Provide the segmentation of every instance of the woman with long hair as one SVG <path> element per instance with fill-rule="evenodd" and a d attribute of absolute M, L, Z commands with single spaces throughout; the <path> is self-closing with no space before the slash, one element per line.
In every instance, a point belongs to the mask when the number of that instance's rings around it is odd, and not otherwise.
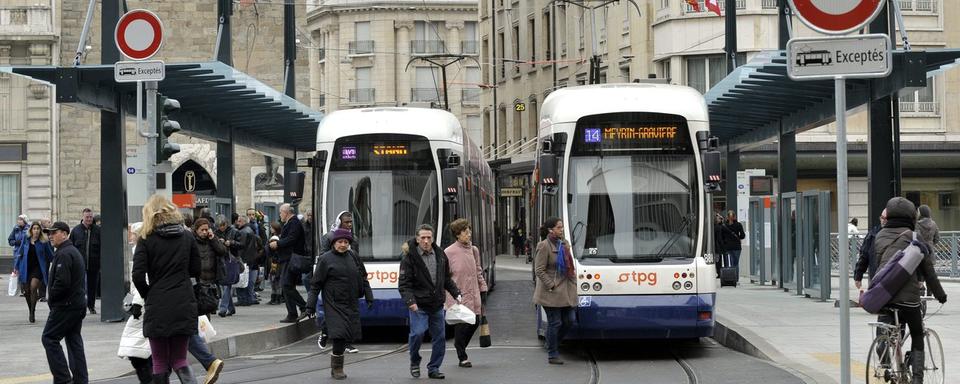
<path fill-rule="evenodd" d="M 19 256 L 16 260 L 15 268 L 18 273 L 18 277 L 28 306 L 30 323 L 35 323 L 35 314 L 36 304 L 40 296 L 40 288 L 46 285 L 48 277 L 48 266 L 53 257 L 53 249 L 42 229 L 40 222 L 36 221 L 30 225 L 27 235 L 20 243 L 17 250 Z"/>
<path fill-rule="evenodd" d="M 200 277 L 200 258 L 197 244 L 193 234 L 184 229 L 182 216 L 174 205 L 162 195 L 152 195 L 142 209 L 143 224 L 134 257 L 133 282 L 145 302 L 143 317 L 143 335 L 149 339 L 152 356 L 154 383 L 167 383 L 172 370 L 184 384 L 196 384 L 195 379 L 186 358 L 189 337 L 197 334 L 197 305 L 190 278 Z"/>
<path fill-rule="evenodd" d="M 575 313 L 575 309 L 578 304 L 576 286 L 576 277 L 570 243 L 564 239 L 564 224 L 558 217 L 550 217 L 545 220 L 543 227 L 547 234 L 546 238 L 537 245 L 533 268 L 536 278 L 536 285 L 533 299 L 534 303 L 541 306 L 547 314 L 547 328 L 545 337 L 548 351 L 548 364 L 564 364 L 559 354 L 559 344 L 573 325 Z"/>

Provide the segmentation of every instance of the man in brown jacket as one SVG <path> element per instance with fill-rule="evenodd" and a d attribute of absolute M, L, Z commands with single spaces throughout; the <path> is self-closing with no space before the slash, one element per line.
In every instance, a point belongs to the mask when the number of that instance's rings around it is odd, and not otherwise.
<path fill-rule="evenodd" d="M 534 270 L 536 277 L 536 286 L 533 299 L 534 303 L 542 307 L 547 315 L 547 323 L 546 338 L 549 364 L 563 364 L 563 360 L 559 356 L 558 346 L 573 325 L 575 310 L 578 303 L 577 297 L 575 268 L 570 245 L 563 237 L 564 224 L 559 218 L 552 217 L 545 220 L 544 227 L 548 233 L 547 238 L 538 244 L 534 261 Z"/>

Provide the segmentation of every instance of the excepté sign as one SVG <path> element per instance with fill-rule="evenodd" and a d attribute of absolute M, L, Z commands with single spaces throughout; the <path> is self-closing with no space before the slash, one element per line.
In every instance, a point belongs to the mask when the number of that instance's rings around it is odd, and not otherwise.
<path fill-rule="evenodd" d="M 802 22 L 812 29 L 825 34 L 846 34 L 860 29 L 876 17 L 882 9 L 887 0 L 790 0 L 792 9 Z"/>

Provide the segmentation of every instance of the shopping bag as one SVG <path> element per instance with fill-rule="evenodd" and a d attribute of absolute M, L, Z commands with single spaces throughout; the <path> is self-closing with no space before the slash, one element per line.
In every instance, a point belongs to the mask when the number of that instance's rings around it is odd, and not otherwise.
<path fill-rule="evenodd" d="M 480 320 L 480 329 L 479 344 L 481 348 L 489 347 L 492 345 L 490 333 L 489 326 L 487 319 L 485 315 L 481 315 Z"/>
<path fill-rule="evenodd" d="M 15 271 L 10 274 L 10 280 L 8 286 L 8 296 L 15 296 L 18 294 L 19 286 L 19 282 L 18 275 L 16 271 Z"/>
<path fill-rule="evenodd" d="M 118 356 L 123 358 L 134 357 L 144 359 L 151 357 L 151 351 L 148 340 L 144 337 L 142 332 L 143 322 L 143 318 L 137 319 L 131 316 L 128 319 L 122 333 L 118 350 Z"/>
<path fill-rule="evenodd" d="M 468 324 L 476 324 L 476 314 L 472 310 L 461 304 L 455 304 L 447 309 L 445 317 L 446 323 L 452 325 L 465 323 Z"/>
<path fill-rule="evenodd" d="M 202 315 L 198 317 L 198 331 L 199 335 L 203 338 L 205 342 L 209 342 L 215 337 L 217 333 L 214 328 L 212 324 L 207 317 Z"/>
<path fill-rule="evenodd" d="M 239 275 L 239 279 L 237 283 L 232 286 L 235 288 L 243 289 L 248 287 L 249 280 L 249 273 L 248 268 L 244 265 Z"/>

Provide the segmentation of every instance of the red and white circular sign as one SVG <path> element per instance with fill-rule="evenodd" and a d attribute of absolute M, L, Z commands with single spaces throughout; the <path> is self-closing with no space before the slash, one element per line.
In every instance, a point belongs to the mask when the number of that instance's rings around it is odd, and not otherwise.
<path fill-rule="evenodd" d="M 132 60 L 144 60 L 150 58 L 159 51 L 163 41 L 163 26 L 156 14 L 147 10 L 138 9 L 129 11 L 120 17 L 115 30 L 115 42 L 120 52 Z"/>
<path fill-rule="evenodd" d="M 825 34 L 845 34 L 860 29 L 878 15 L 886 2 L 885 0 L 790 0 L 794 13 L 810 28 Z"/>

